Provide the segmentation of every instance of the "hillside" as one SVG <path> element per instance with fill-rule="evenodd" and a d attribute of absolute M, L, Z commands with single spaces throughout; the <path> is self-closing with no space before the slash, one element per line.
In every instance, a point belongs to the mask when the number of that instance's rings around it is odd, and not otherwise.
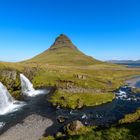
<path fill-rule="evenodd" d="M 79 50 L 66 35 L 62 34 L 58 37 L 57 37 L 55 41 L 51 47 L 47 50 L 40 54 L 29 60 L 23 62 L 30 63 L 43 63 L 57 65 L 92 65 L 101 63 L 101 61 L 99 61 L 91 57 L 86 55 Z"/>

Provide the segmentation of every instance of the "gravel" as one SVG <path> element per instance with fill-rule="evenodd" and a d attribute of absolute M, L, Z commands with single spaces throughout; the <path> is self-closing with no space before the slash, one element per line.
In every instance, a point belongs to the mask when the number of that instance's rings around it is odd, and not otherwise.
<path fill-rule="evenodd" d="M 23 123 L 19 123 L 12 127 L 3 134 L 0 136 L 0 140 L 39 140 L 44 133 L 46 129 L 52 125 L 54 123 L 51 120 L 35 114 L 34 114 L 32 115 L 31 115 L 27 117 L 23 120 Z"/>

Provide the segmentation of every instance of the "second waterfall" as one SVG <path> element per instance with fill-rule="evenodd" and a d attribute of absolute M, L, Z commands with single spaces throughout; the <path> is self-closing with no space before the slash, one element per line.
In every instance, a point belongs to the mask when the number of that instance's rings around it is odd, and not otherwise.
<path fill-rule="evenodd" d="M 36 90 L 33 88 L 33 84 L 31 82 L 25 75 L 21 74 L 20 75 L 21 85 L 21 89 L 22 93 L 24 96 L 28 96 L 33 97 L 41 94 L 45 94 L 48 92 L 45 90 Z"/>

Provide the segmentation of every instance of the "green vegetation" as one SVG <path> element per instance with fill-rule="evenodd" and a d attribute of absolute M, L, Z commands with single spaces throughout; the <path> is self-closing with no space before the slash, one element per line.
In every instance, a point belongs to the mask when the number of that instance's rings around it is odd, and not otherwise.
<path fill-rule="evenodd" d="M 101 94 L 99 95 L 102 99 L 96 103 L 99 104 L 105 102 L 111 101 L 112 97 L 108 96 L 108 92 L 110 96 L 111 95 L 113 94 L 109 93 L 112 92 L 121 86 L 124 82 L 124 80 L 130 76 L 135 75 L 139 75 L 140 71 L 138 70 L 122 67 L 114 65 L 105 64 L 101 64 L 90 66 L 60 66 L 37 64 L 33 63 L 29 65 L 30 64 L 16 63 L 6 63 L 2 62 L 4 63 L 0 63 L 0 81 L 6 85 L 12 95 L 18 99 L 20 98 L 20 91 L 19 93 L 20 88 L 19 73 L 24 73 L 33 83 L 35 87 L 40 87 L 55 86 L 57 89 L 57 93 L 51 95 L 53 100 L 62 102 L 63 101 L 59 98 L 66 95 L 63 94 L 65 94 L 69 96 L 64 98 L 66 98 L 65 102 L 69 100 L 70 99 L 72 99 L 72 104 L 67 103 L 63 103 L 62 107 L 63 106 L 68 106 L 74 109 L 77 105 L 78 95 L 80 94 L 82 98 L 82 103 L 80 98 L 79 102 L 84 105 L 96 105 L 94 101 L 95 97 L 96 99 L 96 94 Z M 83 100 L 85 100 L 89 99 L 93 98 L 93 101 L 92 101 L 88 104 Z M 14 78 L 15 73 L 16 71 L 16 78 Z"/>
<path fill-rule="evenodd" d="M 137 109 L 136 112 L 129 114 L 125 115 L 124 118 L 119 121 L 119 124 L 123 124 L 130 123 L 137 121 L 139 118 L 140 120 L 140 109 Z"/>
<path fill-rule="evenodd" d="M 139 75 L 140 73 L 140 71 L 126 68 L 122 67 L 110 66 L 107 64 L 98 64 L 100 65 L 86 66 L 87 67 L 81 66 L 54 66 L 50 65 L 44 66 L 39 66 L 40 69 L 34 77 L 33 80 L 33 84 L 34 82 L 35 86 L 48 85 L 56 86 L 61 88 L 76 87 L 89 88 L 100 89 L 106 91 L 111 91 L 116 89 L 120 87 L 119 86 L 123 84 L 124 80 L 130 76 L 135 75 Z"/>
<path fill-rule="evenodd" d="M 50 50 L 46 51 L 43 53 L 30 60 L 29 60 L 25 63 L 36 63 L 36 62 L 40 63 L 44 63 L 56 65 L 66 65 L 64 66 L 71 65 L 80 65 L 78 66 L 85 65 L 91 65 L 101 63 L 100 61 L 95 60 L 91 57 L 86 56 L 79 51 L 78 50 L 74 50 L 70 48 L 61 48 L 58 50 L 53 50 L 55 51 Z M 67 53 L 68 51 L 68 55 Z"/>
<path fill-rule="evenodd" d="M 76 48 L 68 37 L 62 34 L 57 38 L 56 39 L 54 44 L 46 51 L 27 61 L 24 62 L 27 63 L 44 63 L 56 65 L 65 65 L 65 66 L 69 65 L 84 66 L 91 65 L 95 64 L 102 63 L 102 62 L 92 58 L 92 57 L 87 56 L 80 51 Z"/>
<path fill-rule="evenodd" d="M 139 126 L 140 128 L 140 122 L 136 122 L 138 123 L 132 124 L 131 126 L 129 125 L 116 128 L 118 127 L 113 127 L 109 129 L 101 130 L 93 130 L 92 132 L 83 134 L 84 135 L 70 136 L 64 139 L 67 140 L 139 140 L 140 136 L 140 131 Z M 137 124 L 137 128 L 136 126 Z"/>
<path fill-rule="evenodd" d="M 140 109 L 137 109 L 135 113 L 133 113 L 125 115 L 125 117 L 119 121 L 119 125 L 112 127 L 111 127 L 107 129 L 99 129 L 98 127 L 93 128 L 93 130 L 87 133 L 81 134 L 75 134 L 74 136 L 69 133 L 69 135 L 65 140 L 96 140 L 126 140 L 139 140 L 140 138 Z M 63 140 L 63 137 L 62 137 L 58 140 Z"/>
<path fill-rule="evenodd" d="M 140 128 L 140 121 L 137 121 L 130 124 L 120 125 L 120 126 L 112 127 L 107 129 L 100 129 L 98 127 L 96 128 L 96 127 L 95 128 L 88 128 L 88 127 L 87 128 L 86 127 L 84 128 L 84 127 L 82 129 L 78 130 L 78 132 L 72 132 L 72 133 L 68 133 L 67 137 L 63 137 L 63 135 L 61 137 L 51 137 L 52 138 L 52 140 L 139 140 L 140 139 L 140 129 L 139 128 Z M 44 138 L 40 140 L 49 140 L 49 139 L 47 139 L 47 136 L 46 139 Z M 50 136 L 48 137 L 49 138 Z M 65 136 L 65 135 L 64 135 Z"/>
<path fill-rule="evenodd" d="M 52 136 L 47 136 L 49 137 L 43 137 L 39 140 L 54 140 L 56 139 Z"/>
<path fill-rule="evenodd" d="M 58 91 L 56 92 L 55 92 L 50 101 L 58 106 L 69 108 L 75 109 L 76 108 L 80 108 L 84 106 L 93 106 L 98 105 L 109 102 L 113 100 L 115 96 L 113 93 L 67 93 L 62 91 Z"/>
<path fill-rule="evenodd" d="M 85 66 L 52 66 L 50 65 L 42 67 L 34 77 L 33 79 L 33 83 L 36 87 L 47 86 L 53 86 L 57 87 L 57 92 L 53 94 L 51 100 L 50 100 L 53 104 L 56 103 L 56 105 L 60 105 L 61 107 L 65 107 L 74 108 L 85 105 L 87 106 L 96 105 L 110 101 L 114 98 L 113 94 L 109 93 L 112 92 L 118 88 L 124 83 L 125 79 L 129 77 L 129 76 L 136 75 L 140 74 L 140 71 L 126 68 L 122 67 L 112 66 L 107 65 L 109 64 L 98 64 L 100 65 L 89 66 L 83 67 Z"/>
<path fill-rule="evenodd" d="M 84 126 L 82 127 L 78 130 L 77 131 L 73 131 L 69 129 L 65 132 L 67 135 L 72 135 L 70 136 L 77 135 L 82 135 L 86 133 L 92 132 L 92 127 L 88 127 Z"/>

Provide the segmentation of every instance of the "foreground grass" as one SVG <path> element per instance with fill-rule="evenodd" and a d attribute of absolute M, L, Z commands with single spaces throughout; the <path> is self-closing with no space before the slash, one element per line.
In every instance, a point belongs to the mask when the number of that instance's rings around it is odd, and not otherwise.
<path fill-rule="evenodd" d="M 68 93 L 61 91 L 57 91 L 57 93 L 56 91 L 52 97 L 51 97 L 50 101 L 58 106 L 74 109 L 76 108 L 80 108 L 84 106 L 92 106 L 99 105 L 104 103 L 111 102 L 115 97 L 116 96 L 112 93 Z"/>
<path fill-rule="evenodd" d="M 140 138 L 140 122 L 136 122 L 134 123 L 129 125 L 118 127 L 113 127 L 109 129 L 96 131 L 97 130 L 93 130 L 92 132 L 84 134 L 85 135 L 70 136 L 65 139 L 66 140 L 139 140 Z M 63 139 L 62 137 L 61 139 Z"/>
<path fill-rule="evenodd" d="M 69 135 L 66 139 L 67 140 L 98 140 L 139 140 L 140 138 L 140 110 L 139 108 L 133 113 L 127 114 L 120 120 L 119 121 L 118 125 L 110 128 L 108 129 L 103 129 L 99 130 L 95 128 L 96 129 L 94 129 L 88 133 L 86 133 L 82 135 L 78 135 L 72 136 Z M 64 138 L 59 138 L 62 139 Z"/>
<path fill-rule="evenodd" d="M 103 129 L 96 127 L 85 127 L 85 126 L 81 129 L 76 132 L 66 132 L 67 135 L 63 135 L 54 137 L 52 136 L 44 137 L 40 140 L 140 140 L 140 116 L 138 117 L 134 117 L 140 114 L 139 113 L 140 109 L 137 109 L 137 111 L 135 113 L 127 114 L 124 118 L 120 120 L 118 125 L 110 127 L 110 128 Z M 130 119 L 130 120 L 128 119 L 129 117 Z M 134 118 L 136 119 L 133 119 Z"/>
<path fill-rule="evenodd" d="M 40 140 L 139 140 L 140 138 L 140 121 L 136 121 L 136 122 L 129 124 L 119 126 L 115 127 L 110 127 L 112 128 L 97 130 L 99 129 L 94 129 L 88 132 L 84 131 L 86 132 L 84 134 L 80 134 L 80 133 L 73 136 L 74 135 L 69 135 L 66 137 L 55 137 L 51 136 L 47 137 L 44 137 Z"/>

